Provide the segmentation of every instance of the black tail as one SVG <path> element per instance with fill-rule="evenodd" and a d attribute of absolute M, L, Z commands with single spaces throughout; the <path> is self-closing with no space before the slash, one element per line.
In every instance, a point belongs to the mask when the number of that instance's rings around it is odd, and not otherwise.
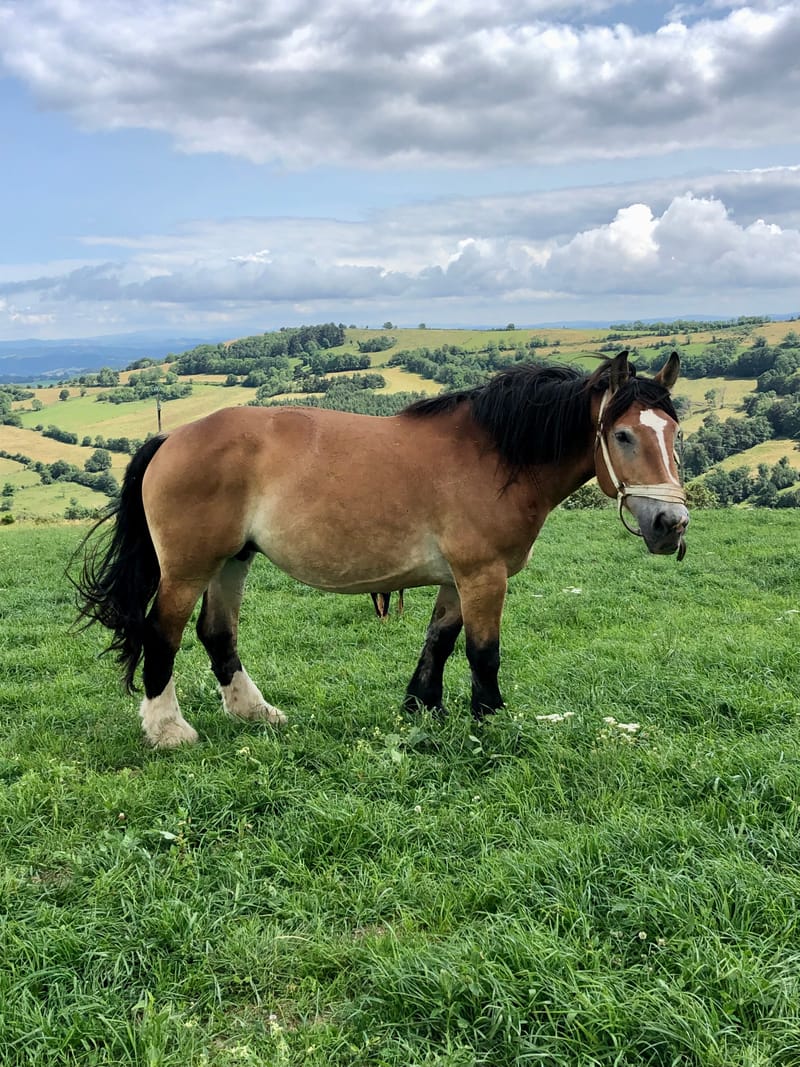
<path fill-rule="evenodd" d="M 95 524 L 77 548 L 73 561 L 84 550 L 82 566 L 78 578 L 70 577 L 79 594 L 79 621 L 84 620 L 83 627 L 98 622 L 112 631 L 114 636 L 106 650 L 115 652 L 117 660 L 123 668 L 125 684 L 130 693 L 134 690 L 134 675 L 142 654 L 146 617 L 149 605 L 156 593 L 160 578 L 160 568 L 144 512 L 142 497 L 142 481 L 146 468 L 166 437 L 156 436 L 147 441 L 135 454 L 127 467 L 118 501 L 111 506 L 106 515 Z M 115 520 L 106 537 L 88 545 L 99 528 L 111 519 Z"/>

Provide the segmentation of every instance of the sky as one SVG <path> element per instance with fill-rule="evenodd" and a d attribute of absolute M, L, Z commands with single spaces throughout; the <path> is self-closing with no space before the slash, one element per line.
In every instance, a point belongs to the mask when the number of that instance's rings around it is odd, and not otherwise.
<path fill-rule="evenodd" d="M 0 340 L 74 338 L 148 331 L 174 335 L 223 337 L 324 320 L 357 325 L 499 326 L 689 316 L 788 315 L 800 310 L 800 2 L 707 0 L 686 4 L 585 0 L 0 0 Z"/>

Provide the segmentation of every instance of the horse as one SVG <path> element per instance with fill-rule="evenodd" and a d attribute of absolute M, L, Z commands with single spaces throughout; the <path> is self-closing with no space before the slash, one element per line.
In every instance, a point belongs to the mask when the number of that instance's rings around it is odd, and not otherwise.
<path fill-rule="evenodd" d="M 389 615 L 391 596 L 391 592 L 370 593 L 376 614 L 381 621 L 385 621 Z M 400 589 L 398 592 L 397 613 L 402 615 L 404 610 L 404 590 Z"/>
<path fill-rule="evenodd" d="M 683 554 L 689 516 L 674 449 L 679 426 L 670 395 L 681 362 L 674 351 L 654 378 L 639 376 L 623 351 L 590 373 L 566 365 L 514 365 L 478 386 L 416 401 L 393 417 L 378 417 L 292 406 L 227 408 L 146 441 L 130 460 L 118 500 L 78 545 L 78 620 L 84 627 L 98 621 L 114 635 L 106 651 L 115 651 L 129 692 L 141 659 L 144 696 L 139 707 L 144 734 L 155 748 L 168 748 L 198 740 L 196 730 L 183 718 L 176 695 L 173 668 L 181 637 L 198 599 L 203 598 L 196 629 L 218 683 L 224 710 L 236 718 L 282 724 L 287 716 L 267 701 L 242 664 L 237 649 L 238 620 L 247 573 L 257 552 L 300 582 L 325 591 L 356 594 L 438 585 L 438 592 L 420 657 L 405 693 L 404 707 L 442 713 L 443 671 L 463 627 L 471 676 L 471 712 L 478 720 L 504 706 L 498 683 L 500 626 L 508 579 L 524 567 L 548 513 L 594 475 L 605 494 L 617 500 L 620 517 L 653 554 Z"/>

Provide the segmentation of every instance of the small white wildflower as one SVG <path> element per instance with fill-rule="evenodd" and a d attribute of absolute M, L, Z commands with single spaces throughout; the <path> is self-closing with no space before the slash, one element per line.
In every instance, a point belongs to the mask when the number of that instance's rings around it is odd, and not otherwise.
<path fill-rule="evenodd" d="M 562 591 L 566 593 L 577 595 L 582 593 L 582 589 L 579 587 L 565 587 Z"/>
<path fill-rule="evenodd" d="M 472 802 L 475 803 L 479 802 L 481 799 L 480 795 L 474 795 L 472 798 Z"/>
<path fill-rule="evenodd" d="M 246 746 L 241 748 L 236 751 L 236 755 L 243 756 L 250 756 L 250 748 Z"/>
<path fill-rule="evenodd" d="M 612 725 L 617 725 L 617 720 L 612 716 L 605 716 L 602 721 L 607 724 Z"/>
<path fill-rule="evenodd" d="M 537 721 L 543 722 L 558 723 L 569 719 L 575 716 L 575 712 L 569 711 L 562 713 L 557 713 L 538 715 L 536 717 Z"/>
<path fill-rule="evenodd" d="M 627 723 L 618 722 L 616 725 L 618 729 L 625 731 L 630 734 L 633 734 L 637 732 L 641 729 L 641 725 L 635 722 Z"/>
<path fill-rule="evenodd" d="M 643 941 L 647 939 L 647 933 L 644 931 L 639 931 L 638 935 L 638 939 Z"/>
<path fill-rule="evenodd" d="M 418 814 L 421 814 L 422 810 L 422 806 L 418 804 L 414 806 L 414 812 Z"/>

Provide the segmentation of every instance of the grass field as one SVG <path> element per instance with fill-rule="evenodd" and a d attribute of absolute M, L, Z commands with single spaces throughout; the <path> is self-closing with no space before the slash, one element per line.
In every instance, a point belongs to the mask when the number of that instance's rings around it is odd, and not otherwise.
<path fill-rule="evenodd" d="M 56 401 L 37 412 L 26 412 L 21 416 L 24 428 L 30 428 L 40 423 L 46 426 L 51 422 L 62 429 L 82 435 L 144 438 L 147 433 L 154 433 L 157 429 L 156 402 L 151 399 L 116 405 L 105 402 L 97 402 L 95 395 L 103 389 L 90 389 L 83 398 L 77 393 L 65 401 Z M 195 384 L 191 396 L 162 404 L 162 427 L 167 430 L 210 413 L 222 407 L 246 403 L 254 399 L 254 390 L 241 387 L 224 387 L 206 384 Z"/>
<path fill-rule="evenodd" d="M 741 406 L 744 397 L 755 390 L 757 382 L 753 379 L 728 379 L 717 377 L 706 377 L 699 379 L 679 378 L 674 390 L 676 395 L 688 397 L 692 402 L 692 411 L 682 419 L 682 426 L 685 434 L 696 431 L 711 409 L 705 398 L 707 392 L 714 390 L 717 394 L 713 410 L 721 420 L 731 417 L 743 417 Z"/>
<path fill-rule="evenodd" d="M 771 439 L 743 452 L 729 456 L 718 464 L 719 469 L 729 470 L 740 467 L 747 467 L 752 471 L 756 470 L 761 463 L 766 463 L 772 466 L 783 457 L 787 456 L 791 465 L 800 470 L 800 452 L 798 448 L 798 442 L 792 439 Z"/>
<path fill-rule="evenodd" d="M 184 711 L 202 735 L 194 749 L 157 754 L 142 744 L 134 699 L 122 695 L 112 663 L 98 659 L 101 634 L 70 635 L 71 593 L 61 574 L 81 530 L 65 527 L 0 529 L 2 604 L 0 696 L 1 860 L 0 1062 L 5 1066 L 275 1067 L 794 1067 L 800 1063 L 800 553 L 800 518 L 795 511 L 709 512 L 694 515 L 685 562 L 648 556 L 608 512 L 556 512 L 547 523 L 528 571 L 512 580 L 504 623 L 502 682 L 508 706 L 482 727 L 470 722 L 463 641 L 447 671 L 448 720 L 408 719 L 397 712 L 433 604 L 431 590 L 410 590 L 404 616 L 379 625 L 367 597 L 332 597 L 299 587 L 262 560 L 253 569 L 240 633 L 243 658 L 269 697 L 291 716 L 284 731 L 225 720 L 198 642 L 187 632 L 177 669 Z"/>

